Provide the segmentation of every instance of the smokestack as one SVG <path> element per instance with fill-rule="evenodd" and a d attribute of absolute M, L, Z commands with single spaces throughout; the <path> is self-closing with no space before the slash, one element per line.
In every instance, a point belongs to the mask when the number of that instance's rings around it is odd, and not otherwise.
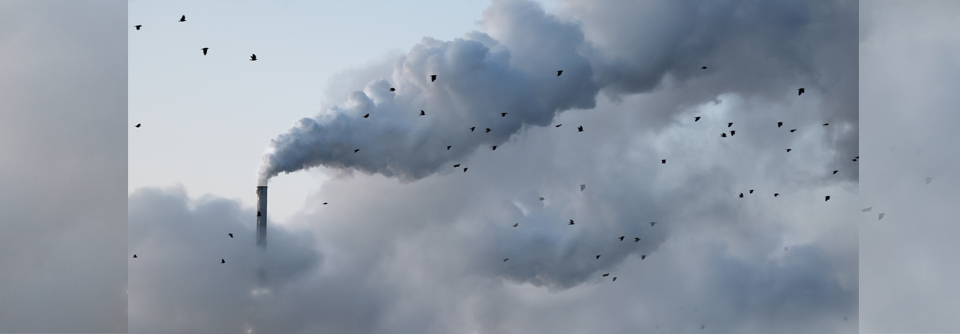
<path fill-rule="evenodd" d="M 266 244 L 267 210 L 267 186 L 258 186 L 257 189 L 258 200 L 257 209 L 257 244 L 261 249 L 265 249 Z"/>

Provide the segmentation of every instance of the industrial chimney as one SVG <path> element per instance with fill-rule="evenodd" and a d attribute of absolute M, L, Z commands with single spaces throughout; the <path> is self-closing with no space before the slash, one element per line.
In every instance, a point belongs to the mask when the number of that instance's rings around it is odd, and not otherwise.
<path fill-rule="evenodd" d="M 257 189 L 258 200 L 257 209 L 257 244 L 261 249 L 265 249 L 266 244 L 267 210 L 267 186 L 258 186 Z"/>

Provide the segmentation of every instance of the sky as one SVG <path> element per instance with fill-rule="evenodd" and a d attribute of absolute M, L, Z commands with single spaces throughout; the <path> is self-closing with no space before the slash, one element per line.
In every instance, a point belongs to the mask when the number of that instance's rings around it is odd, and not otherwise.
<path fill-rule="evenodd" d="M 5 99 L 4 140 L 4 185 L 27 195 L 20 202 L 1 201 L 18 222 L 1 244 L 0 303 L 3 332 L 452 333 L 645 332 L 694 333 L 844 333 L 957 332 L 952 233 L 946 210 L 956 199 L 948 127 L 956 100 L 955 25 L 960 9 L 951 2 L 858 2 L 512 1 L 441 2 L 355 2 L 333 5 L 302 2 L 92 2 L 76 8 L 5 2 L 8 26 L 0 36 L 0 50 L 30 50 L 8 57 Z M 268 245 L 264 252 L 255 247 L 255 182 L 270 185 Z M 87 216 L 94 206 L 108 222 L 127 214 L 129 224 L 121 228 Z M 36 156 L 47 151 L 77 160 L 46 162 Z M 106 15 L 127 24 L 125 31 L 88 15 Z M 70 106 L 87 116 L 51 126 L 49 119 L 75 117 Z M 53 52 L 30 44 L 76 48 L 73 52 Z M 126 263 L 113 255 L 126 244 Z M 51 92 L 49 81 L 66 85 Z M 55 186 L 54 195 L 36 191 Z"/>

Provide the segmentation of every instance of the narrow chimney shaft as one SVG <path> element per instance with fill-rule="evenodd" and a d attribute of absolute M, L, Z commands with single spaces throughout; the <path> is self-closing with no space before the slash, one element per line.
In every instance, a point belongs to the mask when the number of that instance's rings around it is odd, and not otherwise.
<path fill-rule="evenodd" d="M 258 200 L 257 209 L 257 245 L 262 249 L 266 247 L 267 209 L 267 186 L 258 186 L 257 189 Z"/>

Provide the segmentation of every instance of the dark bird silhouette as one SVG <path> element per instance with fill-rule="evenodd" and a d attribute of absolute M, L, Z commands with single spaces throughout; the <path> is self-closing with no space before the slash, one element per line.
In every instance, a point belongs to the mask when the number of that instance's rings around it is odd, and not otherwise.
<path fill-rule="evenodd" d="M 657 223 L 655 222 L 651 222 L 650 225 L 653 226 Z"/>
<path fill-rule="evenodd" d="M 705 327 L 705 325 L 701 325 L 701 329 L 702 331 Z"/>
<path fill-rule="evenodd" d="M 329 204 L 327 203 L 329 202 L 325 202 L 321 204 L 326 205 Z"/>
<path fill-rule="evenodd" d="M 460 164 L 456 164 L 452 167 L 456 168 L 460 166 Z"/>
<path fill-rule="evenodd" d="M 209 48 L 208 47 L 204 47 L 203 49 L 202 47 L 203 54 L 204 56 L 207 55 L 207 52 Z"/>
<path fill-rule="evenodd" d="M 423 110 L 421 110 L 420 115 L 420 116 L 424 116 L 425 115 L 425 111 Z"/>
<path fill-rule="evenodd" d="M 613 277 L 612 280 L 613 281 L 615 282 L 617 278 L 618 277 Z"/>
<path fill-rule="evenodd" d="M 568 225 L 574 225 L 574 222 L 571 218 L 570 221 Z"/>
<path fill-rule="evenodd" d="M 256 61 L 257 59 L 256 55 L 254 54 L 252 54 L 250 58 L 250 61 Z"/>
<path fill-rule="evenodd" d="M 636 242 L 640 241 L 640 238 L 638 237 L 633 238 L 635 239 L 635 243 Z"/>
<path fill-rule="evenodd" d="M 783 122 L 779 122 L 777 123 L 778 127 L 778 128 L 782 126 Z"/>
<path fill-rule="evenodd" d="M 431 77 L 431 82 L 434 82 L 436 79 L 437 75 L 433 75 L 429 76 Z"/>
<path fill-rule="evenodd" d="M 790 132 L 792 133 L 796 131 L 798 129 L 791 129 Z"/>
<path fill-rule="evenodd" d="M 463 171 L 464 172 L 466 172 L 468 168 L 465 167 Z"/>
<path fill-rule="evenodd" d="M 609 273 L 606 273 L 602 275 L 602 277 L 606 277 L 609 276 Z"/>
<path fill-rule="evenodd" d="M 519 224 L 520 223 L 515 223 L 513 226 L 513 227 L 517 227 Z"/>
<path fill-rule="evenodd" d="M 733 123 L 731 122 L 729 123 L 728 124 L 728 128 L 732 126 Z"/>
<path fill-rule="evenodd" d="M 825 201 L 829 201 L 830 197 L 831 196 L 825 196 Z"/>
<path fill-rule="evenodd" d="M 823 126 L 827 126 L 830 124 L 828 123 L 824 123 Z"/>
<path fill-rule="evenodd" d="M 578 132 L 583 132 L 584 130 L 583 131 L 583 126 L 578 126 Z"/>
<path fill-rule="evenodd" d="M 139 128 L 141 125 L 139 122 L 135 127 Z"/>
<path fill-rule="evenodd" d="M 359 150 L 360 149 L 355 149 L 354 153 L 355 152 L 356 154 Z"/>
<path fill-rule="evenodd" d="M 233 234 L 232 233 L 228 233 L 228 235 L 231 237 L 229 238 L 233 238 Z"/>
<path fill-rule="evenodd" d="M 698 120 L 702 117 L 697 116 L 699 117 L 695 117 L 695 122 L 700 121 Z"/>
<path fill-rule="evenodd" d="M 731 136 L 735 135 L 735 130 L 731 130 L 730 133 Z"/>
<path fill-rule="evenodd" d="M 834 170 L 832 174 L 834 174 L 834 175 L 838 173 L 838 170 Z"/>
<path fill-rule="evenodd" d="M 485 133 L 488 133 L 492 131 L 490 128 L 485 128 Z"/>
<path fill-rule="evenodd" d="M 601 255 L 596 255 L 596 259 L 599 259 Z"/>
<path fill-rule="evenodd" d="M 865 208 L 860 211 L 864 212 L 867 212 L 872 210 L 872 207 L 867 207 L 869 208 Z"/>
<path fill-rule="evenodd" d="M 563 71 L 562 70 L 558 70 L 557 72 L 557 76 L 560 76 L 561 75 Z"/>
<path fill-rule="evenodd" d="M 186 21 L 185 16 L 186 15 L 182 15 L 182 16 L 179 21 L 180 22 L 184 22 Z"/>
<path fill-rule="evenodd" d="M 804 88 L 799 88 L 798 91 L 798 96 L 803 94 L 805 92 Z"/>
<path fill-rule="evenodd" d="M 926 184 L 930 184 L 932 180 L 932 177 L 926 177 Z"/>
<path fill-rule="evenodd" d="M 859 156 L 854 157 L 857 159 L 859 159 Z"/>
<path fill-rule="evenodd" d="M 792 149 L 788 149 L 790 148 L 786 149 L 787 152 L 791 152 Z"/>
<path fill-rule="evenodd" d="M 707 67 L 705 66 L 703 66 L 702 69 L 707 69 Z"/>
<path fill-rule="evenodd" d="M 506 117 L 504 116 L 508 114 L 509 113 L 501 113 L 502 117 Z"/>
<path fill-rule="evenodd" d="M 750 190 L 749 191 L 750 195 L 751 194 L 755 191 L 752 189 Z"/>
<path fill-rule="evenodd" d="M 476 127 L 472 127 L 470 129 L 472 133 L 474 131 Z"/>
<path fill-rule="evenodd" d="M 662 159 L 662 164 L 665 164 L 666 160 L 664 159 Z"/>
<path fill-rule="evenodd" d="M 855 162 L 859 160 L 857 158 L 853 158 L 855 159 L 853 159 L 851 160 Z"/>
<path fill-rule="evenodd" d="M 725 137 L 723 138 L 727 137 L 726 133 L 722 133 L 721 136 L 721 137 Z"/>
<path fill-rule="evenodd" d="M 878 220 L 881 220 L 885 214 L 886 213 L 880 213 L 878 216 Z"/>
<path fill-rule="evenodd" d="M 136 30 L 141 30 L 139 29 L 143 26 L 141 25 L 137 25 L 135 26 Z"/>
<path fill-rule="evenodd" d="M 580 187 L 580 188 L 582 192 L 585 188 L 585 184 L 581 184 Z"/>
<path fill-rule="evenodd" d="M 395 88 L 391 87 L 390 89 L 389 87 L 389 91 L 395 91 Z"/>
<path fill-rule="evenodd" d="M 745 197 L 744 196 L 743 193 L 740 193 L 739 196 L 741 198 Z"/>
<path fill-rule="evenodd" d="M 778 197 L 779 193 L 775 193 L 774 196 L 774 197 Z"/>
<path fill-rule="evenodd" d="M 364 118 L 368 118 L 370 114 L 368 114 L 370 113 L 366 114 L 362 117 Z"/>
<path fill-rule="evenodd" d="M 451 150 L 449 149 L 453 146 L 447 146 L 447 150 Z"/>
<path fill-rule="evenodd" d="M 641 258 L 641 260 L 644 260 L 646 256 L 647 255 L 642 255 Z"/>
<path fill-rule="evenodd" d="M 133 258 L 138 258 L 136 254 L 135 255 L 134 253 Z"/>
<path fill-rule="evenodd" d="M 555 126 L 555 127 L 559 128 L 562 124 L 559 124 Z"/>
<path fill-rule="evenodd" d="M 495 146 L 492 146 L 492 150 L 496 150 L 497 146 L 493 145 Z"/>
<path fill-rule="evenodd" d="M 226 262 L 225 261 L 223 258 L 221 261 L 222 264 Z"/>
<path fill-rule="evenodd" d="M 539 197 L 539 200 L 542 201 L 544 200 L 544 197 Z"/>
<path fill-rule="evenodd" d="M 261 216 L 261 212 L 259 210 L 257 213 L 258 218 L 259 217 Z"/>
<path fill-rule="evenodd" d="M 620 241 L 624 241 L 623 240 L 625 236 L 621 236 L 620 238 L 619 236 Z"/>
<path fill-rule="evenodd" d="M 504 262 L 508 261 L 508 258 L 506 258 L 502 261 Z"/>

